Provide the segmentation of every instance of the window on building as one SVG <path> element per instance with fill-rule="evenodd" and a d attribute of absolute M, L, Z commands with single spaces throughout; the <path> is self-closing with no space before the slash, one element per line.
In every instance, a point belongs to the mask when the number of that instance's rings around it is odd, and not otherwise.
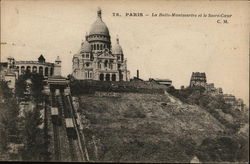
<path fill-rule="evenodd" d="M 88 72 L 85 72 L 85 77 L 88 78 Z"/>
<path fill-rule="evenodd" d="M 101 51 L 103 49 L 103 45 L 101 43 L 100 47 Z"/>
<path fill-rule="evenodd" d="M 52 77 L 53 74 L 53 69 L 52 67 L 50 73 Z"/>
<path fill-rule="evenodd" d="M 46 67 L 45 70 L 45 76 L 48 76 L 48 67 Z"/>
<path fill-rule="evenodd" d="M 96 44 L 94 44 L 94 50 L 96 50 Z"/>
<path fill-rule="evenodd" d="M 99 81 L 104 81 L 104 74 L 100 74 L 99 79 L 101 80 Z"/>
<path fill-rule="evenodd" d="M 99 50 L 99 44 L 97 44 L 97 50 Z"/>
<path fill-rule="evenodd" d="M 105 60 L 104 65 L 106 68 L 108 65 L 108 60 Z"/>
<path fill-rule="evenodd" d="M 21 66 L 21 73 L 24 73 L 25 69 L 25 67 L 23 66 Z"/>
<path fill-rule="evenodd" d="M 39 67 L 39 74 L 43 74 L 43 67 Z"/>
<path fill-rule="evenodd" d="M 89 54 L 86 54 L 86 58 L 89 58 Z"/>
<path fill-rule="evenodd" d="M 38 67 L 34 66 L 33 65 L 32 72 L 36 73 L 37 72 L 37 68 Z"/>
<path fill-rule="evenodd" d="M 26 69 L 28 73 L 29 72 L 31 71 L 31 67 L 29 66 L 28 65 Z"/>

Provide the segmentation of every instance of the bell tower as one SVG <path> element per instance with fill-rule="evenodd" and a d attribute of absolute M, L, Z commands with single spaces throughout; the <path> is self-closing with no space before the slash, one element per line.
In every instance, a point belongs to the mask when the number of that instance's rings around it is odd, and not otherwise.
<path fill-rule="evenodd" d="M 57 57 L 54 64 L 54 76 L 61 76 L 61 61 L 58 55 Z"/>

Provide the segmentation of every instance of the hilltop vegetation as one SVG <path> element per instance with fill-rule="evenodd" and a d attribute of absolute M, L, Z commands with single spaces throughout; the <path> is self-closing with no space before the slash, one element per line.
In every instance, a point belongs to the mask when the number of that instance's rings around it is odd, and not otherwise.
<path fill-rule="evenodd" d="M 184 89 L 178 90 L 174 89 L 174 87 L 172 87 L 168 88 L 168 93 L 169 93 L 182 101 L 182 102 L 193 105 L 197 105 L 201 107 L 207 111 L 212 115 L 224 125 L 225 125 L 232 134 L 238 132 L 242 126 L 242 125 L 247 124 L 248 124 L 248 110 L 239 111 L 232 108 L 232 106 L 228 104 L 226 104 L 224 100 L 222 95 L 215 95 L 213 96 L 205 92 L 205 88 L 197 86 L 198 87 L 188 87 Z"/>
<path fill-rule="evenodd" d="M 248 139 L 236 134 L 234 126 L 232 130 L 222 121 L 218 120 L 208 109 L 204 109 L 202 104 L 190 103 L 184 99 L 180 100 L 168 94 L 163 94 L 162 92 L 152 93 L 140 91 L 141 92 L 125 92 L 113 89 L 112 92 L 109 90 L 102 90 L 101 94 L 97 92 L 74 94 L 80 98 L 80 111 L 84 122 L 87 122 L 84 131 L 91 160 L 96 161 L 114 161 L 163 162 L 189 162 L 195 155 L 202 161 L 209 162 L 218 161 L 248 161 Z M 225 105 L 225 110 L 227 105 L 218 103 L 218 105 Z M 199 102 L 197 97 L 193 99 Z"/>
<path fill-rule="evenodd" d="M 92 94 L 96 92 L 96 91 L 111 92 L 139 93 L 164 93 L 163 90 L 168 88 L 165 86 L 152 83 L 143 81 L 130 81 L 132 82 L 124 81 L 118 81 L 120 82 L 114 81 L 103 81 L 85 80 L 71 80 L 70 87 L 71 87 L 71 91 L 73 95 L 90 94 Z"/>

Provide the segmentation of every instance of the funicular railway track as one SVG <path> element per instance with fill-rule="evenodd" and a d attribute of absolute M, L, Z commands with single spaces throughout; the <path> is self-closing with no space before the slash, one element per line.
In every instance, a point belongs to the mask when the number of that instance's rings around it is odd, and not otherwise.
<path fill-rule="evenodd" d="M 67 152 L 71 154 L 70 155 L 71 161 L 86 161 L 85 159 L 85 155 L 83 151 L 82 146 L 81 136 L 79 135 L 78 126 L 76 120 L 76 114 L 74 110 L 73 109 L 71 100 L 69 95 L 65 94 L 63 90 L 59 91 L 60 90 L 56 90 L 56 92 L 52 92 L 51 95 L 51 107 L 53 127 L 54 137 L 54 146 L 55 160 L 59 160 L 58 161 L 62 160 L 62 150 L 65 146 L 59 144 L 65 144 L 67 143 L 63 143 L 67 137 L 68 143 L 68 148 Z M 62 135 L 66 135 L 64 136 L 62 138 Z M 61 139 L 64 138 L 63 140 Z"/>
<path fill-rule="evenodd" d="M 59 124 L 58 120 L 52 120 L 53 124 L 53 128 L 54 140 L 54 148 L 55 160 L 59 160 L 57 161 L 61 160 L 60 146 L 59 131 L 59 127 L 57 126 L 59 126 L 58 122 Z M 51 106 L 52 112 L 53 112 L 54 112 L 53 109 L 55 110 L 57 107 L 58 106 L 57 103 L 55 95 L 56 94 L 52 92 L 51 95 Z M 53 115 L 55 113 L 53 113 L 51 114 Z"/>
<path fill-rule="evenodd" d="M 61 92 L 60 97 L 60 104 L 62 108 L 63 114 L 62 112 L 63 120 L 65 120 L 65 121 L 63 121 L 64 126 L 67 128 L 67 127 L 66 123 L 66 119 L 70 119 L 71 118 L 72 120 L 72 114 L 67 103 L 66 104 L 64 96 Z M 72 132 L 68 130 L 67 133 L 68 136 L 69 150 L 71 156 L 71 160 L 73 161 L 77 161 L 77 155 L 75 146 L 74 141 L 75 137 L 71 134 Z"/>
<path fill-rule="evenodd" d="M 75 142 L 75 146 L 76 144 L 79 152 L 79 158 L 81 161 L 85 161 L 88 160 L 88 155 L 84 153 L 82 145 L 82 135 L 81 137 L 78 127 L 79 129 L 79 125 L 77 124 L 77 120 L 75 119 L 79 119 L 81 118 L 77 118 L 77 116 L 76 112 L 73 107 L 70 95 L 66 93 L 64 101 L 67 105 L 70 115 L 71 113 L 72 122 L 74 126 L 75 131 L 75 135 L 74 133 L 76 139 Z"/>

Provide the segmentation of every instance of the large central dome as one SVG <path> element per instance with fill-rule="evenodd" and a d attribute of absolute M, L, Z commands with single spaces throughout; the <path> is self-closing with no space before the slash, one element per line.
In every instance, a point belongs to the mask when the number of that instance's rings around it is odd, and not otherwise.
<path fill-rule="evenodd" d="M 109 36 L 109 32 L 108 28 L 104 22 L 102 21 L 101 14 L 101 10 L 99 9 L 98 8 L 97 15 L 98 16 L 96 21 L 92 24 L 89 34 L 90 35 L 96 35 L 94 34 L 100 35 L 104 35 Z"/>

